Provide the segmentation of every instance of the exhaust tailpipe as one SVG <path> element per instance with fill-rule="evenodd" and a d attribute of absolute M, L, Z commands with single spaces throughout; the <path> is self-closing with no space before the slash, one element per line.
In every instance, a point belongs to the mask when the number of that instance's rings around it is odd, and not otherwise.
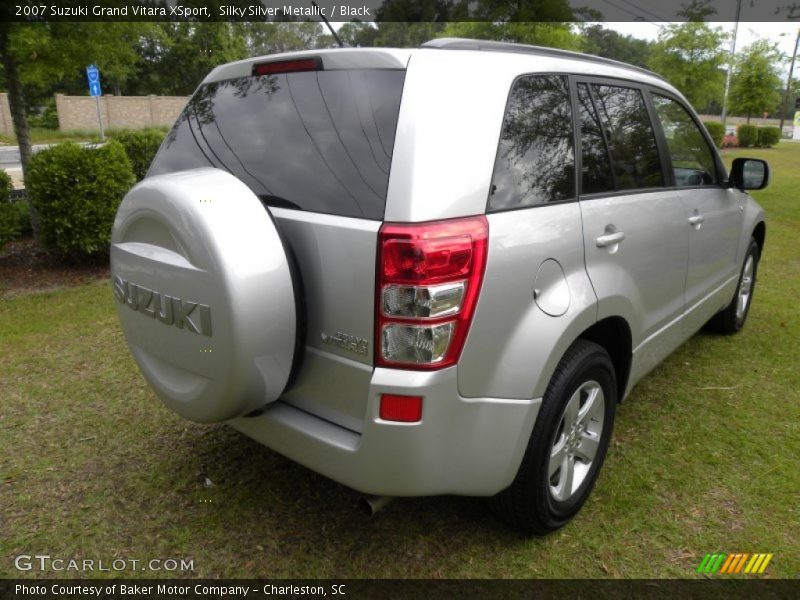
<path fill-rule="evenodd" d="M 369 516 L 373 516 L 382 509 L 395 498 L 391 496 L 364 496 L 359 499 L 359 505 L 364 512 Z"/>

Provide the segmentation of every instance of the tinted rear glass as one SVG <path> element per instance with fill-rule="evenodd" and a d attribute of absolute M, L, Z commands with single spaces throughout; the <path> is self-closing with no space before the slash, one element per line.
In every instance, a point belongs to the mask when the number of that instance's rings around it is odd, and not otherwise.
<path fill-rule="evenodd" d="M 267 204 L 344 216 L 383 219 L 391 160 L 405 71 L 369 69 L 303 72 L 238 78 L 204 85 L 195 93 L 162 146 L 151 167 L 149 176 L 194 168 L 211 166 L 227 170 L 242 180 Z"/>
<path fill-rule="evenodd" d="M 490 211 L 499 211 L 567 200 L 575 197 L 574 171 L 573 128 L 569 91 L 566 77 L 558 75 L 522 76 L 515 83 L 509 95 L 495 165 L 488 206 Z"/>
<path fill-rule="evenodd" d="M 623 190 L 663 186 L 664 184 L 655 136 L 641 92 L 637 89 L 618 86 L 593 84 L 591 88 L 595 107 L 599 116 L 600 127 L 604 133 L 608 151 L 611 158 L 612 176 L 616 190 Z"/>

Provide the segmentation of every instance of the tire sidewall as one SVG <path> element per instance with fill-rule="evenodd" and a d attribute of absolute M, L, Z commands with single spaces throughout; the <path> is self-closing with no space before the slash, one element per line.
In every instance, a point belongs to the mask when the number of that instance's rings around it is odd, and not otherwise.
<path fill-rule="evenodd" d="M 755 240 L 751 239 L 748 249 L 741 266 L 740 274 L 732 304 L 734 327 L 734 331 L 740 330 L 744 325 L 748 316 L 750 308 L 751 307 L 756 286 L 759 261 L 759 247 Z M 736 309 L 740 292 L 741 285 L 744 275 L 745 268 L 747 261 L 751 255 L 754 262 L 750 293 L 744 310 L 740 319 L 736 315 Z"/>
<path fill-rule="evenodd" d="M 570 369 L 552 382 L 545 396 L 541 412 L 542 422 L 537 424 L 538 433 L 533 440 L 536 459 L 537 503 L 543 516 L 548 514 L 554 525 L 563 524 L 577 513 L 590 494 L 593 488 L 606 454 L 612 433 L 617 399 L 617 390 L 613 366 L 607 353 L 600 347 L 592 344 L 587 352 L 570 365 Z M 551 494 L 548 472 L 550 454 L 564 410 L 570 398 L 580 386 L 593 379 L 601 386 L 604 396 L 604 423 L 597 455 L 582 484 L 568 500 L 562 502 L 554 499 Z"/>

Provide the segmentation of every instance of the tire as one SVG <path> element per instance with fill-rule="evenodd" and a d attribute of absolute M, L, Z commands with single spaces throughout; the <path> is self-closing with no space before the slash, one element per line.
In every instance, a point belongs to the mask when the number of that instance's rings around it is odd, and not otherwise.
<path fill-rule="evenodd" d="M 742 328 L 746 320 L 751 305 L 755 287 L 758 264 L 760 256 L 760 249 L 755 239 L 751 238 L 742 266 L 736 291 L 729 305 L 710 320 L 707 326 L 708 330 L 718 333 L 729 335 L 736 333 Z"/>
<path fill-rule="evenodd" d="M 551 379 L 519 470 L 511 485 L 491 499 L 492 508 L 505 521 L 515 528 L 529 534 L 544 535 L 561 527 L 577 514 L 591 492 L 606 454 L 611 435 L 617 400 L 617 384 L 613 364 L 605 349 L 593 342 L 578 339 L 566 352 Z M 571 466 L 572 486 L 568 485 L 569 470 Z"/>

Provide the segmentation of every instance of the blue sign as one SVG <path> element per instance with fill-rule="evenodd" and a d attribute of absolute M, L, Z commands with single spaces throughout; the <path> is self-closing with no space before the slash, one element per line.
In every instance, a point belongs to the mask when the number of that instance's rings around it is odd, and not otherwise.
<path fill-rule="evenodd" d="M 89 92 L 92 97 L 101 96 L 102 92 L 101 88 L 100 81 L 99 71 L 94 64 L 87 66 L 86 70 L 89 87 Z"/>

